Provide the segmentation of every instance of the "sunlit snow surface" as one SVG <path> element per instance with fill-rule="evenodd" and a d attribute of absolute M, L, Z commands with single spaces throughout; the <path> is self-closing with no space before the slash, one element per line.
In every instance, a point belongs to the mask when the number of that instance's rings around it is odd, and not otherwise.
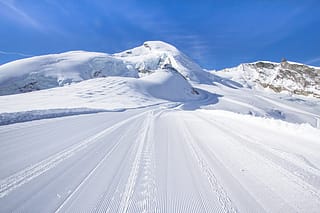
<path fill-rule="evenodd" d="M 125 67 L 124 72 L 113 75 L 106 69 L 102 72 L 108 77 L 75 79 L 63 86 L 32 92 L 0 96 L 0 212 L 320 212 L 320 106 L 319 99 L 282 93 L 278 94 L 264 89 L 250 89 L 237 82 L 204 71 L 173 47 L 150 41 L 147 45 L 113 55 Z M 152 70 L 142 75 L 138 78 L 138 69 Z M 70 74 L 80 73 L 76 69 Z M 170 67 L 162 66 L 170 62 Z M 81 73 L 89 70 L 81 69 Z"/>

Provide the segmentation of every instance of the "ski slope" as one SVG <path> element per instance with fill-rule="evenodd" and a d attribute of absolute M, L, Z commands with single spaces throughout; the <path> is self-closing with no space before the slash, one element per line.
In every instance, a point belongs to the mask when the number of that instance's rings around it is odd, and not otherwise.
<path fill-rule="evenodd" d="M 159 41 L 149 41 L 139 47 L 115 54 L 91 53 L 80 51 L 29 58 L 13 62 L 0 66 L 0 212 L 237 212 L 319 212 L 320 206 L 320 99 L 314 97 L 297 95 L 287 92 L 276 93 L 267 88 L 250 87 L 230 73 L 209 72 L 204 70 L 173 46 Z"/>
<path fill-rule="evenodd" d="M 320 142 L 320 131 L 307 125 L 305 126 L 222 111 L 202 110 L 189 111 L 181 110 L 181 106 L 162 105 L 121 112 L 108 112 L 91 115 L 82 115 L 21 123 L 0 127 L 1 140 L 0 153 L 1 165 L 0 200 L 1 212 L 187 212 L 318 212 L 320 204 Z"/>

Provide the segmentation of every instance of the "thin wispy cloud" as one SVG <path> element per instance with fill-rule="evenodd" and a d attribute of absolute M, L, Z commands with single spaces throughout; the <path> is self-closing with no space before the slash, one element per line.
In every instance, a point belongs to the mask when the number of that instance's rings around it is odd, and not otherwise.
<path fill-rule="evenodd" d="M 319 5 L 319 0 L 307 0 L 302 2 L 286 0 L 282 1 L 246 1 L 239 3 L 235 1 L 206 1 L 200 4 L 195 1 L 140 1 L 122 0 L 116 1 L 104 0 L 44 0 L 35 2 L 31 0 L 0 0 L 0 32 L 1 36 L 0 47 L 4 50 L 30 50 L 37 55 L 45 53 L 58 52 L 75 49 L 110 52 L 116 52 L 136 46 L 147 40 L 162 40 L 173 45 L 205 67 L 220 69 L 244 62 L 243 56 L 249 60 L 276 60 L 284 56 L 300 61 L 306 60 L 307 63 L 319 64 L 318 53 L 314 47 L 319 41 L 319 29 L 313 26 L 318 26 L 320 16 L 318 11 Z M 4 55 L 0 57 L 0 61 L 6 61 Z"/>
<path fill-rule="evenodd" d="M 282 19 L 278 20 L 268 27 L 261 27 L 257 28 L 249 34 L 245 34 L 249 41 L 250 40 L 255 40 L 260 38 L 264 38 L 260 44 L 262 46 L 267 47 L 278 42 L 282 40 L 291 34 L 305 23 L 301 23 L 297 21 L 302 14 L 308 10 L 308 5 L 304 5 L 294 9 L 292 11 L 288 12 L 284 15 L 283 15 Z M 269 17 L 265 19 L 261 19 L 261 24 L 265 21 L 268 23 L 271 19 Z M 292 23 L 296 23 L 294 25 L 290 24 Z"/>
<path fill-rule="evenodd" d="M 21 5 L 20 1 L 14 0 L 0 0 L 0 18 L 4 18 L 10 20 L 14 22 L 13 24 L 18 24 L 25 27 L 31 28 L 37 31 L 45 34 L 48 33 L 54 33 L 58 35 L 62 35 L 65 36 L 69 35 L 68 31 L 64 30 L 51 19 L 56 14 L 49 14 L 51 13 L 46 14 L 46 19 L 40 18 L 44 15 L 42 13 L 38 13 L 34 11 L 26 5 Z M 56 7 L 60 11 L 67 13 L 67 10 L 63 8 L 60 4 L 56 3 L 51 3 L 49 1 L 42 2 L 51 8 L 54 4 L 55 9 Z"/>
<path fill-rule="evenodd" d="M 154 38 L 168 42 L 183 47 L 181 48 L 190 54 L 193 58 L 199 59 L 203 58 L 205 54 L 207 54 L 210 48 L 207 42 L 203 39 L 199 33 L 195 33 L 185 28 L 184 24 L 178 23 L 172 20 L 172 18 L 164 11 L 159 8 L 154 8 L 146 13 L 146 9 L 130 3 L 130 13 L 124 12 L 125 8 L 121 7 L 115 7 L 111 9 L 112 7 L 104 8 L 105 12 L 109 12 L 120 15 L 124 19 L 133 26 L 135 26 L 138 30 L 150 33 Z"/>
<path fill-rule="evenodd" d="M 70 11 L 65 7 L 57 1 L 55 0 L 46 0 L 43 2 L 46 2 L 49 6 L 53 6 L 54 7 L 60 11 L 64 14 L 66 15 L 70 15 Z"/>
<path fill-rule="evenodd" d="M 13 0 L 0 0 L 0 4 L 6 7 L 6 9 L 10 10 L 10 12 L 9 13 L 5 13 L 8 18 L 13 19 L 23 25 L 27 25 L 32 27 L 38 30 L 42 30 L 43 28 L 43 26 L 34 18 L 27 13 L 27 12 L 20 8 L 19 7 L 17 2 Z"/>
<path fill-rule="evenodd" d="M 306 61 L 305 60 L 305 64 L 320 64 L 320 55 L 319 57 L 313 58 Z"/>
<path fill-rule="evenodd" d="M 181 44 L 182 49 L 183 47 L 184 52 L 188 53 L 188 55 L 197 60 L 200 60 L 204 58 L 212 47 L 210 45 L 201 35 L 189 33 L 187 32 L 181 32 L 179 33 L 175 33 L 169 34 L 168 39 L 173 42 L 173 43 L 178 45 Z"/>
<path fill-rule="evenodd" d="M 19 52 L 12 52 L 4 51 L 0 50 L 0 54 L 7 55 L 15 55 L 25 57 L 30 57 L 35 55 L 33 55 Z"/>

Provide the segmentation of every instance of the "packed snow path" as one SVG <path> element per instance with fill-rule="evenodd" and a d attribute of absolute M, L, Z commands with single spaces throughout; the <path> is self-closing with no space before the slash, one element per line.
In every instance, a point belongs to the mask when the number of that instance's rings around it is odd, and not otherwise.
<path fill-rule="evenodd" d="M 320 132 L 315 128 L 217 110 L 205 110 L 185 111 L 178 108 L 159 107 L 75 116 L 20 123 L 0 127 L 0 212 L 7 212 L 318 212 L 320 208 Z"/>

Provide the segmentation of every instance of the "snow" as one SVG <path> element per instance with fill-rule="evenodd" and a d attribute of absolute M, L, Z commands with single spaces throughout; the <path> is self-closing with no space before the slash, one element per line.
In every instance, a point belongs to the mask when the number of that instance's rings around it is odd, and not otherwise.
<path fill-rule="evenodd" d="M 318 140 L 320 131 L 308 125 L 290 124 L 286 122 L 215 110 L 207 110 L 185 111 L 163 106 L 119 112 L 109 112 L 36 121 L 0 127 L 0 133 L 2 137 L 0 149 L 0 160 L 7 163 L 0 165 L 1 175 L 0 202 L 3 212 L 22 211 L 51 212 L 98 211 L 141 212 L 146 211 L 205 212 L 209 211 L 218 212 L 317 212 L 320 204 L 319 191 L 320 144 Z"/>
<path fill-rule="evenodd" d="M 221 97 L 217 103 L 209 104 L 204 105 L 202 108 L 213 110 L 225 110 L 242 114 L 247 114 L 260 117 L 264 117 L 282 120 L 293 123 L 307 123 L 315 127 L 320 127 L 318 124 L 320 117 L 320 100 L 315 98 L 282 93 L 280 94 L 276 94 L 267 89 L 263 89 L 259 90 L 242 87 L 238 88 L 231 86 L 224 81 L 222 82 L 215 82 L 216 86 L 213 87 L 208 85 L 196 85 L 199 88 Z"/>
<path fill-rule="evenodd" d="M 225 72 L 221 73 L 204 71 L 195 63 L 173 46 L 159 41 L 148 41 L 139 47 L 116 54 L 92 53 L 80 51 L 36 57 L 13 62 L 0 67 L 0 175 L 0 212 L 318 212 L 320 207 L 320 99 L 287 93 L 276 93 L 271 90 L 250 85 L 253 73 Z M 42 86 L 39 91 L 21 93 L 18 87 L 25 84 L 31 77 Z M 248 81 L 242 81 L 244 76 Z"/>
<path fill-rule="evenodd" d="M 52 118 L 84 114 L 88 114 L 109 111 L 107 110 L 99 109 L 77 108 L 67 108 L 65 109 L 61 108 L 59 109 L 54 109 L 36 110 L 26 111 L 7 113 L 1 113 L 0 116 L 0 125 L 5 125 L 22 122 Z M 120 109 L 116 110 L 109 110 L 112 111 L 123 111 Z"/>

